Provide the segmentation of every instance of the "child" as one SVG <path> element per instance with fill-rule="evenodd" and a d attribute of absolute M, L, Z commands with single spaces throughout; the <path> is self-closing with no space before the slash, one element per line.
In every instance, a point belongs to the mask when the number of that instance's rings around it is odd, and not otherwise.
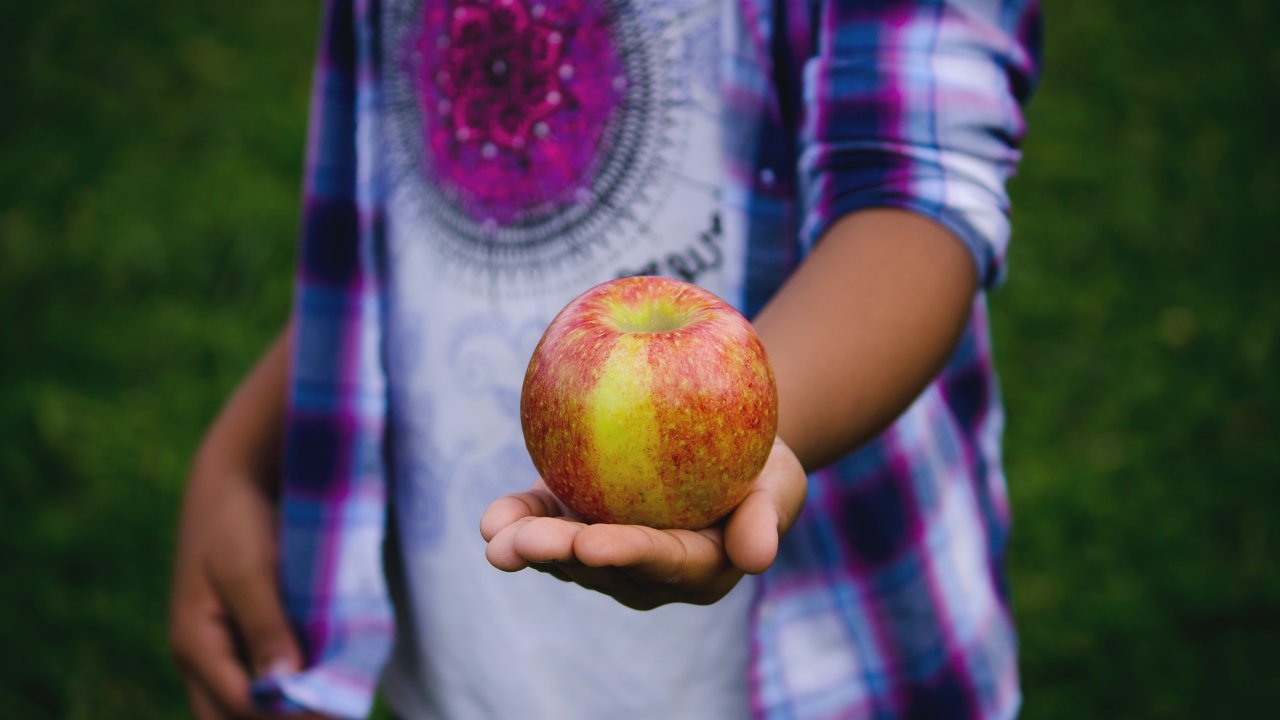
<path fill-rule="evenodd" d="M 221 414 L 198 454 L 184 511 L 173 602 L 172 639 L 198 717 L 249 714 L 250 674 L 259 708 L 363 717 L 377 684 L 401 717 L 1009 717 L 1019 708 L 1014 638 L 1002 567 L 1008 514 L 999 450 L 1002 418 L 991 361 L 984 291 L 1000 280 L 1008 234 L 1006 191 L 1038 56 L 1039 11 L 1035 1 L 597 0 L 333 0 L 328 9 L 314 98 L 295 318 Z M 519 383 L 538 334 L 562 304 L 595 282 L 626 274 L 670 274 L 708 287 L 752 316 L 774 364 L 780 403 L 778 442 L 752 493 L 722 526 L 698 532 L 578 524 L 563 516 L 527 461 L 517 418 Z M 278 547 L 272 531 L 277 457 L 284 456 Z M 239 640 L 250 669 L 235 660 Z"/>

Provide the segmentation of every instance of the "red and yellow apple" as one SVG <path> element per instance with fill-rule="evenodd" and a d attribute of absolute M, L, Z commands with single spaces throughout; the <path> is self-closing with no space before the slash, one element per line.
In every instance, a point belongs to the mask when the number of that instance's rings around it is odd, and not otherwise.
<path fill-rule="evenodd" d="M 640 524 L 658 528 L 702 528 L 717 522 L 743 500 L 770 453 L 777 427 L 777 395 L 774 377 L 762 343 L 747 320 L 724 301 L 698 286 L 663 277 L 629 277 L 597 285 L 570 302 L 551 322 L 533 354 L 524 381 L 521 402 L 522 427 L 529 454 L 548 487 L 568 507 L 588 522 Z"/>

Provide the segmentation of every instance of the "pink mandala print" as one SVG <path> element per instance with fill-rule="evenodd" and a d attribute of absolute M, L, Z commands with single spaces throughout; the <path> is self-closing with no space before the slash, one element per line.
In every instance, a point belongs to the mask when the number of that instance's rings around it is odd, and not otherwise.
<path fill-rule="evenodd" d="M 454 194 L 455 200 L 473 220 L 507 225 L 575 201 L 576 192 L 590 187 L 605 128 L 622 99 L 627 79 L 611 38 L 610 18 L 602 4 L 588 0 L 537 3 L 526 0 L 466 0 L 450 3 L 430 3 L 415 44 L 424 59 L 415 79 L 423 113 L 423 139 L 433 180 Z"/>
<path fill-rule="evenodd" d="M 566 278 L 591 257 L 599 262 L 614 251 L 608 231 L 622 217 L 643 218 L 650 199 L 646 191 L 669 140 L 667 83 L 660 82 L 668 49 L 645 4 L 629 0 L 407 0 L 387 6 L 384 66 L 391 189 L 423 238 L 448 261 L 471 274 L 527 279 L 540 288 L 553 274 Z"/>

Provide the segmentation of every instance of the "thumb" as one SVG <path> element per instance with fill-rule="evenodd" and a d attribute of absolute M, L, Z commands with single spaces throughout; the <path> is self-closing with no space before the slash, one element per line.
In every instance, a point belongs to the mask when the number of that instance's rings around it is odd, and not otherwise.
<path fill-rule="evenodd" d="M 302 655 L 285 613 L 272 563 L 263 562 L 222 575 L 218 580 L 219 589 L 232 625 L 237 629 L 255 676 L 286 674 L 299 671 L 303 664 Z"/>
<path fill-rule="evenodd" d="M 802 466 L 791 450 L 781 439 L 776 438 L 770 455 L 752 490 L 730 517 L 725 530 L 725 551 L 734 566 L 750 574 L 759 574 L 768 569 L 776 558 L 781 537 L 789 530 L 803 505 L 807 487 L 807 478 Z"/>
<path fill-rule="evenodd" d="M 250 495 L 219 508 L 225 515 L 221 526 L 228 529 L 221 537 L 219 547 L 207 556 L 208 575 L 220 598 L 230 625 L 235 629 L 255 676 L 296 672 L 302 668 L 303 658 L 285 613 L 280 592 L 277 571 L 279 553 L 274 535 L 274 508 L 261 497 Z"/>
<path fill-rule="evenodd" d="M 260 521 L 245 524 L 225 542 L 223 548 L 210 557 L 209 576 L 218 593 L 229 623 L 235 629 L 255 675 L 295 673 L 302 668 L 302 655 L 284 612 L 275 571 L 275 543 L 269 532 L 270 524 L 269 509 L 255 507 Z"/>

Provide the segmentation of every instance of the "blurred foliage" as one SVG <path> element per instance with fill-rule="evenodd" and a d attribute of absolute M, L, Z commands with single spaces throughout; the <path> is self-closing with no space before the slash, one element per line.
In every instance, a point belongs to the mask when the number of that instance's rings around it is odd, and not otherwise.
<path fill-rule="evenodd" d="M 0 85 L 8 101 L 0 119 L 0 384 L 0 583 L 6 589 L 0 615 L 5 651 L 0 656 L 0 718 L 167 718 L 183 716 L 181 690 L 167 656 L 164 623 L 175 512 L 188 459 L 204 425 L 288 311 L 311 56 L 319 21 L 316 3 L 178 4 L 119 1 L 0 4 Z"/>
<path fill-rule="evenodd" d="M 1007 467 L 1015 516 L 1011 572 L 1021 636 L 1027 717 L 1253 717 L 1280 705 L 1280 593 L 1275 516 L 1280 506 L 1280 382 L 1280 144 L 1275 141 L 1280 98 L 1280 47 L 1273 41 L 1280 14 L 1266 1 L 1049 3 L 1046 69 L 1041 92 L 1030 108 L 1024 172 L 1013 185 L 1015 228 L 1009 285 L 994 298 L 997 349 L 1008 404 Z"/>
<path fill-rule="evenodd" d="M 1279 705 L 1280 585 L 1273 517 L 1280 504 L 1280 281 L 1280 161 L 1274 127 L 1280 102 L 1280 48 L 1271 39 L 1279 13 L 1265 0 L 1165 3 L 1049 3 L 1047 69 L 1032 107 L 1024 171 L 1013 185 L 1016 235 L 1009 283 L 993 300 L 999 359 L 1008 406 L 1007 465 L 1016 518 L 1011 563 L 1029 718 L 1237 716 Z M 189 455 L 218 404 L 278 327 L 288 307 L 310 68 L 318 23 L 317 3 L 172 4 L 120 1 L 0 4 L 0 84 L 8 100 L 0 128 L 0 581 L 7 590 L 0 604 L 0 717 L 163 718 L 183 715 L 181 691 L 165 650 L 164 621 L 175 512 Z"/>

